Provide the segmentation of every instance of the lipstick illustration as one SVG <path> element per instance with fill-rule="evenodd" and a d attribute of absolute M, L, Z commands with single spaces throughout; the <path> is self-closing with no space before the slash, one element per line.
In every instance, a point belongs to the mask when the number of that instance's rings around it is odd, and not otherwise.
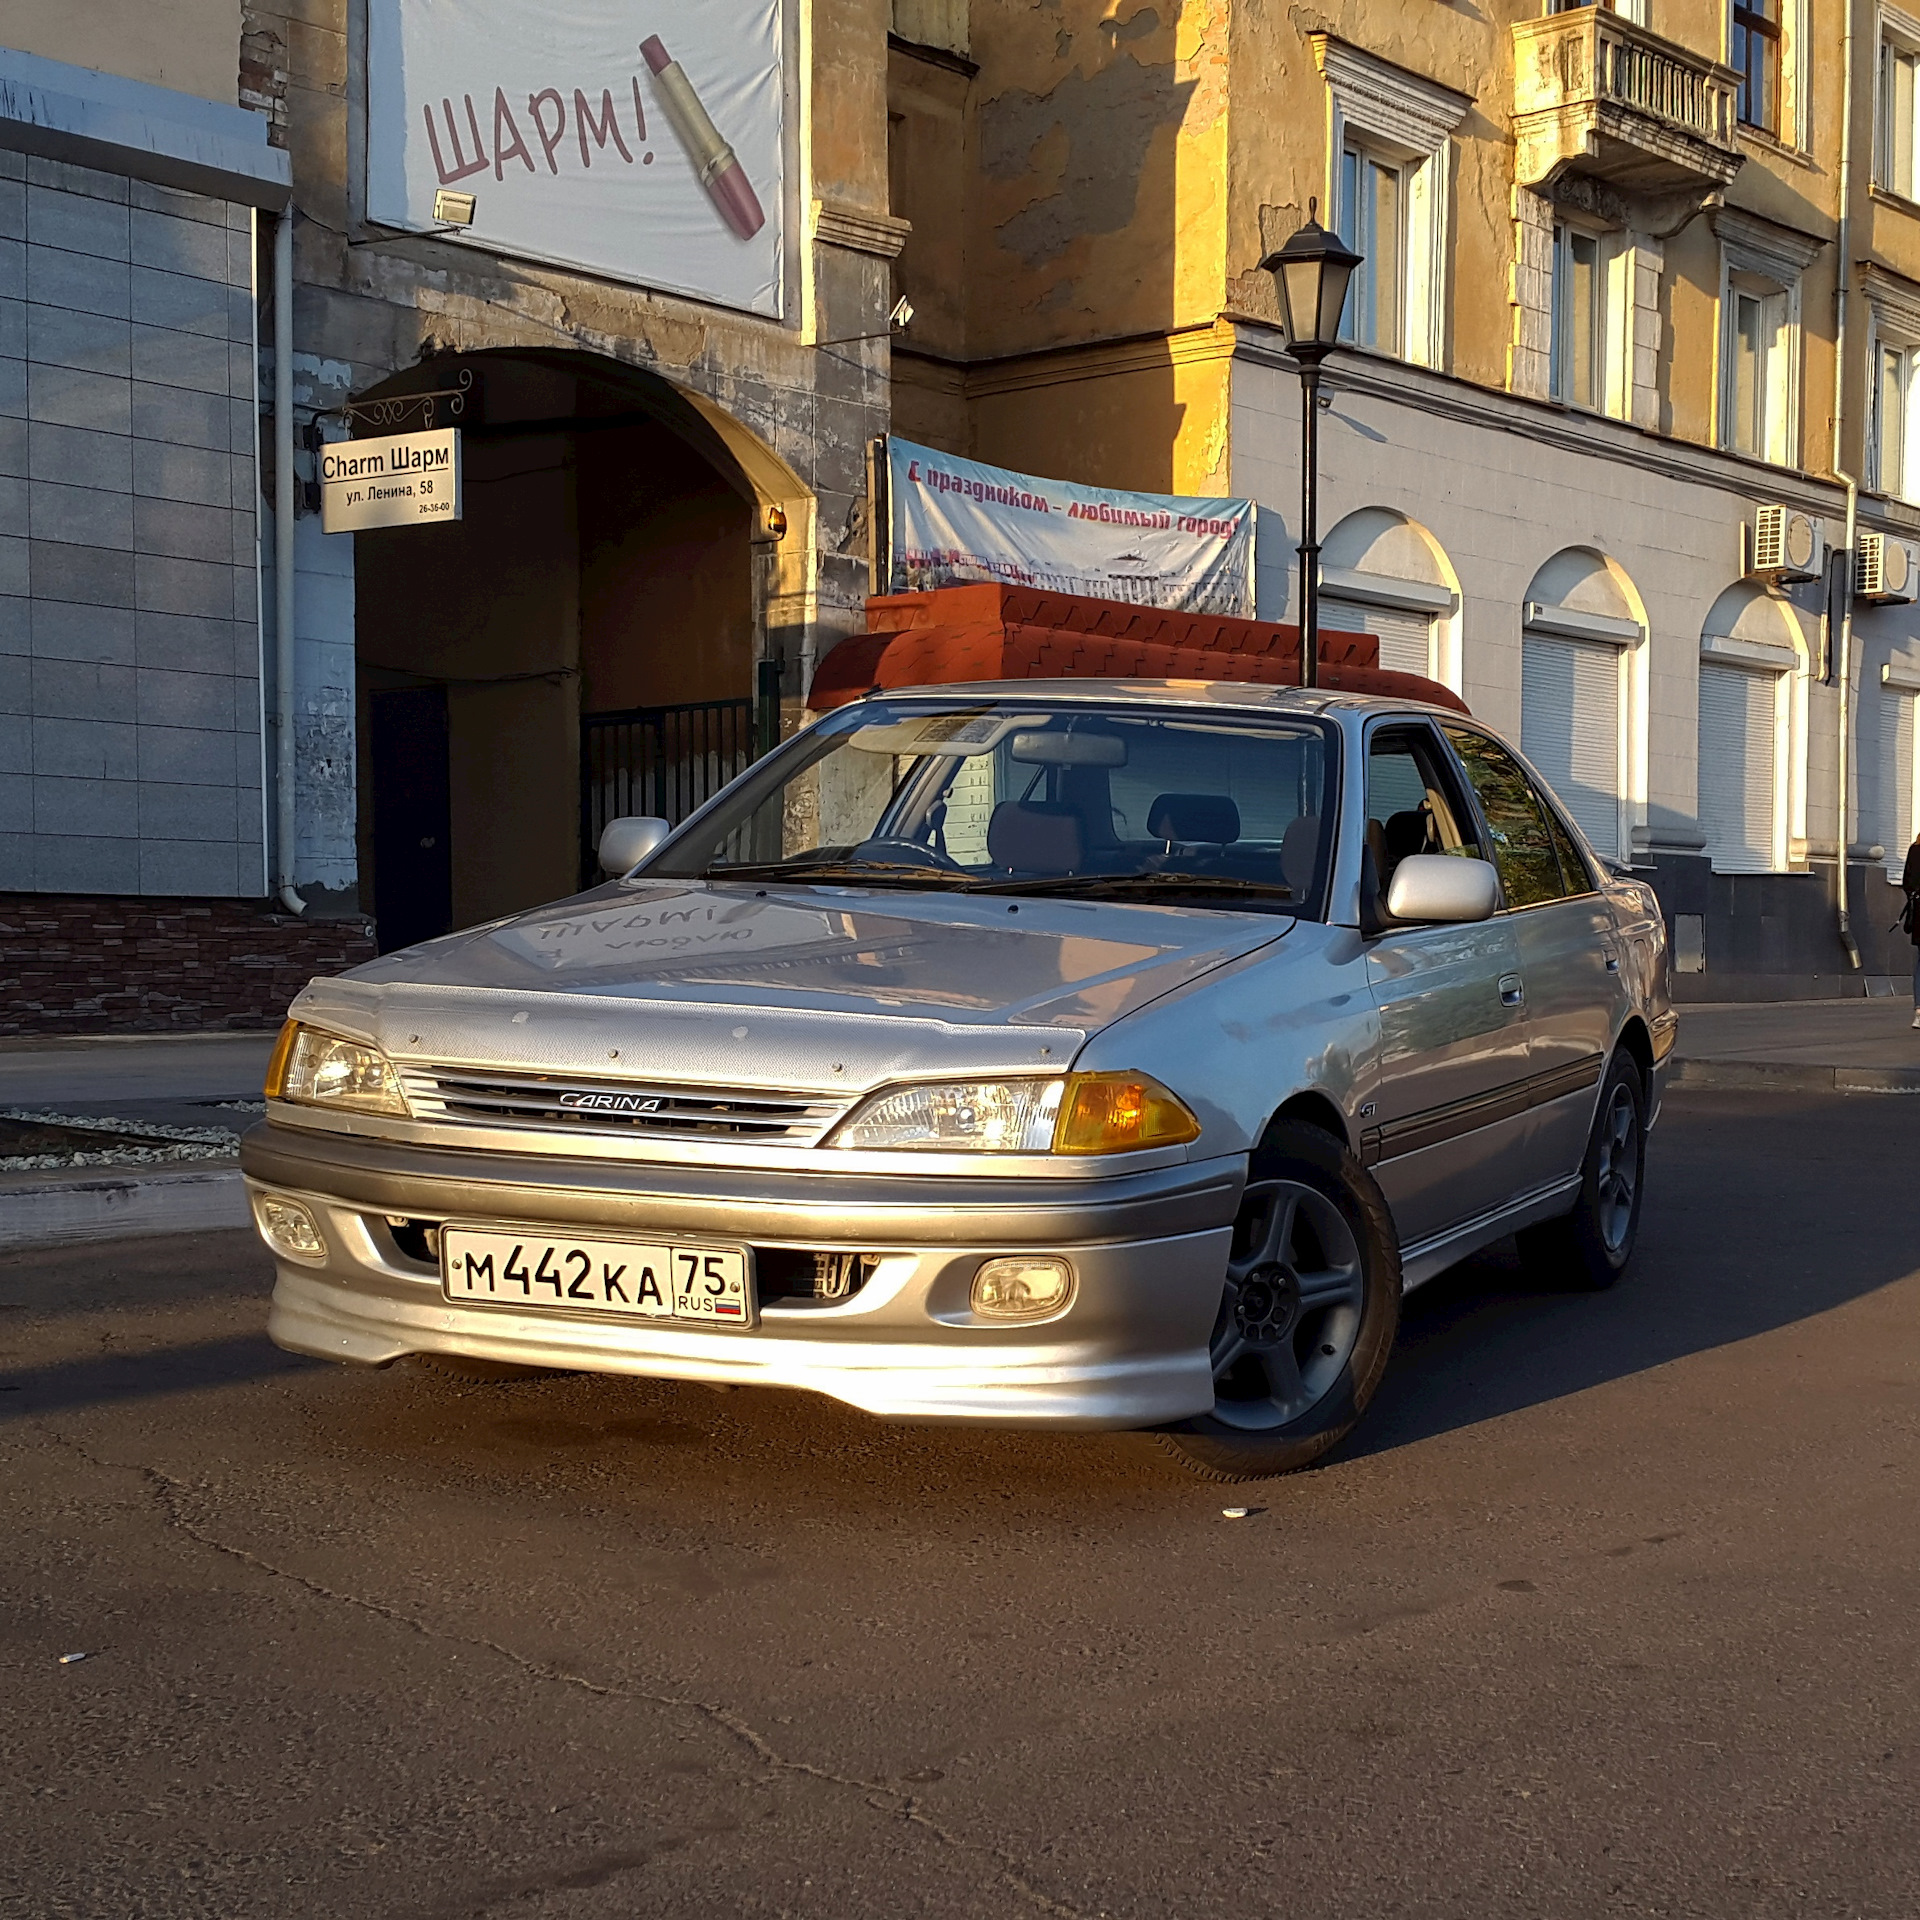
<path fill-rule="evenodd" d="M 674 125 L 701 180 L 730 228 L 742 239 L 750 238 L 764 225 L 764 211 L 731 146 L 720 135 L 681 66 L 671 58 L 658 35 L 642 41 L 641 50 Z"/>

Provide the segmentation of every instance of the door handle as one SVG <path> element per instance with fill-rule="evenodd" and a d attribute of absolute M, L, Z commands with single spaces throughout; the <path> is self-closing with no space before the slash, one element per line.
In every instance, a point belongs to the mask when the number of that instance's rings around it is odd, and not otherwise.
<path fill-rule="evenodd" d="M 1524 984 L 1519 975 L 1506 975 L 1499 980 L 1499 991 L 1502 1004 L 1510 1008 L 1521 1006 L 1524 1002 L 1525 993 Z"/>

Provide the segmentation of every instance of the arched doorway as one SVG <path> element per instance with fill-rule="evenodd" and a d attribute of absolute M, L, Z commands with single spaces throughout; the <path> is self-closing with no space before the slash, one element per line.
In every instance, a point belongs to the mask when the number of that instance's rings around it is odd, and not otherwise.
<path fill-rule="evenodd" d="M 468 388 L 458 416 L 422 399 L 405 424 L 457 424 L 462 430 L 464 518 L 450 525 L 354 535 L 360 874 L 384 951 L 566 894 L 586 878 L 584 853 L 604 816 L 625 811 L 683 815 L 754 757 L 778 712 L 783 611 L 811 525 L 811 497 L 795 475 L 714 405 L 642 370 L 572 352 L 486 351 L 430 359 L 372 390 L 369 400 Z"/>

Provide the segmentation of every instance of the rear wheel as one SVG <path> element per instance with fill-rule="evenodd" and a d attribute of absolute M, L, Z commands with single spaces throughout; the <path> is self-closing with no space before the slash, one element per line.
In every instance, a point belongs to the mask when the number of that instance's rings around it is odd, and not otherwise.
<path fill-rule="evenodd" d="M 1161 1434 L 1163 1444 L 1203 1476 L 1228 1481 L 1280 1475 L 1312 1463 L 1348 1433 L 1370 1403 L 1389 1358 L 1398 1323 L 1400 1276 L 1397 1240 L 1383 1195 L 1357 1159 L 1332 1137 L 1303 1123 L 1277 1124 L 1251 1158 L 1248 1183 L 1235 1227 L 1221 1306 L 1209 1348 L 1216 1396 L 1211 1410 Z"/>
<path fill-rule="evenodd" d="M 1602 1290 L 1612 1286 L 1629 1264 L 1637 1237 L 1645 1164 L 1645 1097 L 1638 1066 L 1628 1054 L 1617 1053 L 1603 1081 L 1575 1208 L 1567 1215 L 1522 1231 L 1515 1240 L 1524 1267 L 1531 1276 L 1550 1285 L 1577 1291 Z"/>

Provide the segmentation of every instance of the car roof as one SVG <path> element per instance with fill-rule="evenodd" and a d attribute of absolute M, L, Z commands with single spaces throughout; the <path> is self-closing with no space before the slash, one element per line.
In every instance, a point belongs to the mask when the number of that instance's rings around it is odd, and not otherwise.
<path fill-rule="evenodd" d="M 1251 712 L 1319 715 L 1414 712 L 1439 714 L 1452 711 L 1407 698 L 1247 682 L 1170 679 L 1081 677 L 947 683 L 879 690 L 864 697 L 877 700 L 971 697 L 1006 699 L 1042 697 L 1051 700 L 1185 706 L 1197 709 L 1229 708 Z"/>

